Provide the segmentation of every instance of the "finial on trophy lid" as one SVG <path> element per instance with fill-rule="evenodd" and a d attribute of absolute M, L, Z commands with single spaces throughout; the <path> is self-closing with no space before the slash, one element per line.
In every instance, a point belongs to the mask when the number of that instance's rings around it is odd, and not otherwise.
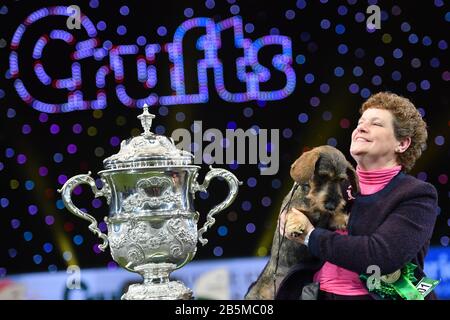
<path fill-rule="evenodd" d="M 156 116 L 148 112 L 148 105 L 146 104 L 144 104 L 143 108 L 144 110 L 142 114 L 136 117 L 141 121 L 142 128 L 143 126 L 144 131 L 142 135 L 144 136 L 148 136 L 152 134 L 152 133 L 150 130 L 152 123 L 152 119 Z"/>

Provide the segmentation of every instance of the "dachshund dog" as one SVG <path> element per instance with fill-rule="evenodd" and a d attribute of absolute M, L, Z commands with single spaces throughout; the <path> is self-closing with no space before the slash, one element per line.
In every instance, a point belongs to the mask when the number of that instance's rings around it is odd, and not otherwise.
<path fill-rule="evenodd" d="M 350 193 L 356 194 L 359 189 L 355 170 L 340 151 L 330 146 L 320 146 L 302 154 L 291 166 L 290 175 L 294 182 L 292 189 L 282 202 L 280 213 L 294 207 L 303 212 L 314 226 L 334 230 L 345 230 L 349 215 L 347 206 L 348 200 L 353 198 Z M 279 219 L 274 234 L 270 259 L 256 281 L 250 287 L 244 299 L 257 300 L 268 300 L 275 299 L 276 292 L 281 282 L 291 267 L 301 262 L 311 258 L 306 246 L 280 236 Z M 302 232 L 300 225 L 298 232 Z"/>

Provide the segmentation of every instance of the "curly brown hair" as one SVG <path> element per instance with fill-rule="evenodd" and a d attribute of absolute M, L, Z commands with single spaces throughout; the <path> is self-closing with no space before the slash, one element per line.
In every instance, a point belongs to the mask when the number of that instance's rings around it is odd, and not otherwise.
<path fill-rule="evenodd" d="M 366 101 L 362 105 L 360 109 L 361 114 L 365 111 L 370 108 L 384 109 L 390 111 L 394 118 L 393 123 L 395 138 L 400 141 L 405 138 L 411 138 L 411 143 L 406 151 L 397 155 L 397 159 L 400 165 L 402 165 L 402 170 L 407 171 L 411 170 L 417 160 L 425 149 L 428 135 L 427 130 L 427 125 L 414 105 L 409 99 L 389 92 L 380 92 L 373 95 Z"/>

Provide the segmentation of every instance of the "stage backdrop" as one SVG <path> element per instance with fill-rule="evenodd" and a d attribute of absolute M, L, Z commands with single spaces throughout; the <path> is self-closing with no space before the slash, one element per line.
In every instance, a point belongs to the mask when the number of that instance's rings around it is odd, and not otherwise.
<path fill-rule="evenodd" d="M 263 257 L 269 254 L 273 231 L 282 200 L 292 185 L 289 175 L 290 164 L 305 150 L 324 144 L 335 146 L 349 156 L 350 135 L 357 122 L 360 104 L 375 92 L 388 90 L 411 98 L 429 126 L 428 148 L 410 174 L 437 186 L 440 210 L 432 240 L 434 247 L 447 247 L 449 242 L 449 191 L 448 186 L 449 140 L 449 5 L 440 0 L 422 2 L 406 1 L 388 2 L 366 1 L 237 1 L 233 0 L 181 1 L 13 1 L 0 5 L 0 199 L 0 277 L 29 272 L 48 272 L 65 271 L 69 265 L 91 268 L 115 266 L 109 253 L 101 253 L 97 247 L 98 240 L 87 230 L 87 224 L 71 215 L 64 207 L 57 191 L 70 176 L 91 171 L 95 174 L 102 169 L 102 160 L 119 151 L 120 141 L 142 132 L 137 117 L 145 103 L 155 116 L 152 131 L 171 137 L 176 129 L 186 129 L 192 135 L 188 145 L 202 167 L 200 182 L 209 164 L 230 170 L 243 182 L 236 201 L 217 218 L 216 225 L 207 232 L 208 246 L 198 248 L 196 260 L 256 256 Z M 194 202 L 202 224 L 209 209 L 224 199 L 227 188 L 223 182 L 213 181 L 208 193 L 202 193 Z M 87 188 L 77 188 L 75 203 L 101 220 L 109 211 L 105 199 L 94 199 Z M 240 131 L 248 133 L 247 142 L 236 155 L 231 152 L 233 142 L 225 133 Z M 210 145 L 215 138 L 222 148 L 214 150 Z"/>

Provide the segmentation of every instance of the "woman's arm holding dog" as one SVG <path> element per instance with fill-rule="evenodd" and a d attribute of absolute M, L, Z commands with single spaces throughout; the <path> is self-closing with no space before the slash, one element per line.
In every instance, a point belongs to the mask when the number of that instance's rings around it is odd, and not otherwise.
<path fill-rule="evenodd" d="M 382 274 L 390 273 L 400 268 L 413 259 L 431 237 L 436 219 L 436 210 L 437 204 L 435 191 L 431 190 L 427 192 L 422 192 L 410 198 L 399 206 L 388 217 L 376 230 L 373 234 L 365 236 L 345 236 L 318 227 L 311 233 L 308 247 L 310 252 L 321 259 L 358 273 L 366 272 L 368 266 L 375 265 L 379 267 Z M 291 226 L 288 219 L 295 216 L 293 224 L 308 218 L 297 210 L 294 214 L 288 212 L 286 226 Z M 286 232 L 286 238 L 303 243 L 302 237 L 293 237 Z"/>

